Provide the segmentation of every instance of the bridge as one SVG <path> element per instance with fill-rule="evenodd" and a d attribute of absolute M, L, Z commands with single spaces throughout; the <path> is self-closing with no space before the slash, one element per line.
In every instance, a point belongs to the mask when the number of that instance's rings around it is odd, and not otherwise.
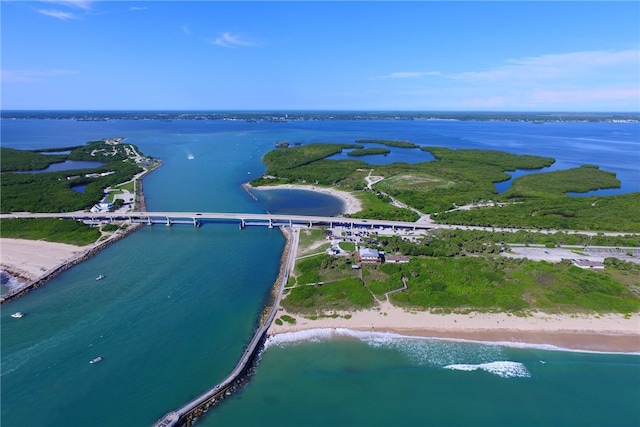
<path fill-rule="evenodd" d="M 373 229 L 377 227 L 396 229 L 425 230 L 435 228 L 435 224 L 428 222 L 413 222 L 365 219 L 342 217 L 274 214 L 244 213 L 216 213 L 194 212 L 104 212 L 100 213 L 88 212 L 74 212 L 72 213 L 24 213 L 2 214 L 0 218 L 55 218 L 81 220 L 89 222 L 114 221 L 127 221 L 135 223 L 171 225 L 178 224 L 190 224 L 197 227 L 207 222 L 237 223 L 241 229 L 250 226 L 267 226 L 271 228 L 283 226 L 326 226 L 330 227 L 341 226 L 353 228 L 369 228 Z"/>

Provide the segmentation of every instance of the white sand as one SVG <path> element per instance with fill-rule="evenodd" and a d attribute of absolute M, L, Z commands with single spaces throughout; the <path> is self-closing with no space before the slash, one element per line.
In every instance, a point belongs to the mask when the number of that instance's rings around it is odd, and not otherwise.
<path fill-rule="evenodd" d="M 353 214 L 362 210 L 362 205 L 359 199 L 351 193 L 343 190 L 339 190 L 331 187 L 324 187 L 313 185 L 307 185 L 287 184 L 268 186 L 253 187 L 248 184 L 244 185 L 252 191 L 264 191 L 282 189 L 288 189 L 301 190 L 314 191 L 331 195 L 339 198 L 343 200 L 345 205 L 345 209 L 344 214 Z"/>
<path fill-rule="evenodd" d="M 543 344 L 554 345 L 563 348 L 600 351 L 640 352 L 640 314 L 635 314 L 629 317 L 613 314 L 598 316 L 564 315 L 553 315 L 541 313 L 535 313 L 527 317 L 520 317 L 504 313 L 434 314 L 422 311 L 408 311 L 383 301 L 377 309 L 347 313 L 338 313 L 341 317 L 321 317 L 316 320 L 311 320 L 298 315 L 292 315 L 281 308 L 276 318 L 286 314 L 296 319 L 295 325 L 285 322 L 281 325 L 272 324 L 269 335 L 321 328 L 342 328 L 365 331 L 390 332 L 414 336 L 467 339 L 480 341 Z M 344 318 L 345 314 L 352 315 L 349 319 Z"/>
<path fill-rule="evenodd" d="M 57 267 L 65 262 L 78 256 L 88 250 L 91 246 L 81 247 L 68 244 L 40 241 L 0 238 L 0 265 L 2 269 L 25 280 L 34 281 L 47 274 L 48 271 Z"/>

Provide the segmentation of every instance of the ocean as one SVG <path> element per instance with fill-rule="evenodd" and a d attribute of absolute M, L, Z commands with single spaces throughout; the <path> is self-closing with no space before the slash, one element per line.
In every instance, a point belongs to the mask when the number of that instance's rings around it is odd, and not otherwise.
<path fill-rule="evenodd" d="M 285 239 L 279 231 L 257 226 L 240 231 L 234 223 L 201 226 L 145 227 L 50 281 L 47 285 L 1 307 L 1 420 L 3 426 L 147 426 L 224 378 L 232 370 L 251 337 L 276 276 Z M 250 383 L 197 423 L 203 426 L 374 426 L 378 425 L 573 426 L 640 426 L 640 355 L 578 352 L 540 346 L 502 345 L 408 337 L 377 333 L 313 331 L 270 338 Z M 162 159 L 163 166 L 146 177 L 143 184 L 149 210 L 254 212 L 296 212 L 307 208 L 318 214 L 340 210 L 340 200 L 304 191 L 263 192 L 255 202 L 240 185 L 265 171 L 260 158 L 278 142 L 351 142 L 359 138 L 408 140 L 421 145 L 491 149 L 557 158 L 550 171 L 588 163 L 616 173 L 623 185 L 609 193 L 640 192 L 640 123 L 552 122 L 536 125 L 527 122 L 349 120 L 331 121 L 249 122 L 238 120 L 116 120 L 98 121 L 2 119 L 1 146 L 28 149 L 64 147 L 102 138 L 124 136 L 145 154 Z M 365 159 L 371 162 L 428 161 L 428 152 L 393 149 L 391 155 Z M 27 314 L 22 320 L 9 317 L 16 310 Z M 98 355 L 103 362 L 89 364 Z M 102 273 L 106 279 L 94 281 Z"/>

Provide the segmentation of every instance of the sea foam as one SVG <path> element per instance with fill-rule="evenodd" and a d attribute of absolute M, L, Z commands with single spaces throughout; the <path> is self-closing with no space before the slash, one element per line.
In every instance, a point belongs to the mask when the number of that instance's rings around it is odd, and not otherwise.
<path fill-rule="evenodd" d="M 494 361 L 494 362 L 479 364 L 456 364 L 448 365 L 444 367 L 446 369 L 464 371 L 469 371 L 482 370 L 499 376 L 505 378 L 521 377 L 526 378 L 532 377 L 530 373 L 522 363 L 510 361 Z"/>
<path fill-rule="evenodd" d="M 387 332 L 359 331 L 343 328 L 320 328 L 308 330 L 278 334 L 268 338 L 265 344 L 265 350 L 271 346 L 284 346 L 297 344 L 305 342 L 321 342 L 343 340 L 358 340 L 373 348 L 385 348 L 394 350 L 403 355 L 414 365 L 439 367 L 461 363 L 485 363 L 497 360 L 504 356 L 502 347 L 482 343 L 472 343 L 461 341 L 408 336 Z"/>

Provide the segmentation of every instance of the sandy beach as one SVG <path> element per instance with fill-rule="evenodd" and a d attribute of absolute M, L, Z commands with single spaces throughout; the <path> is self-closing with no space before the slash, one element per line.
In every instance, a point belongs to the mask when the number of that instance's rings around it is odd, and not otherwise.
<path fill-rule="evenodd" d="M 362 210 L 362 205 L 359 199 L 351 193 L 346 191 L 340 190 L 330 187 L 324 187 L 312 185 L 284 184 L 280 185 L 253 187 L 247 183 L 243 185 L 248 192 L 259 191 L 277 190 L 288 189 L 313 191 L 328 194 L 342 199 L 345 205 L 344 214 L 353 214 Z"/>
<path fill-rule="evenodd" d="M 323 328 L 337 329 L 342 328 L 363 331 L 390 332 L 402 335 L 441 338 L 461 339 L 486 342 L 505 343 L 512 345 L 524 344 L 547 345 L 567 349 L 609 352 L 640 352 L 640 313 L 627 317 L 615 314 L 597 316 L 565 315 L 534 313 L 526 317 L 521 317 L 504 313 L 433 314 L 428 312 L 409 311 L 392 305 L 388 302 L 382 302 L 377 309 L 345 313 L 335 313 L 340 317 L 321 317 L 315 320 L 289 313 L 280 307 L 277 318 L 287 314 L 297 320 L 295 324 L 285 322 L 281 325 L 273 324 L 268 331 L 269 335 Z M 346 313 L 352 317 L 345 318 Z"/>
<path fill-rule="evenodd" d="M 29 282 L 37 280 L 44 276 L 51 270 L 68 261 L 84 253 L 92 247 L 92 245 L 81 247 L 68 244 L 39 241 L 4 238 L 0 238 L 0 268 L 12 275 Z"/>

